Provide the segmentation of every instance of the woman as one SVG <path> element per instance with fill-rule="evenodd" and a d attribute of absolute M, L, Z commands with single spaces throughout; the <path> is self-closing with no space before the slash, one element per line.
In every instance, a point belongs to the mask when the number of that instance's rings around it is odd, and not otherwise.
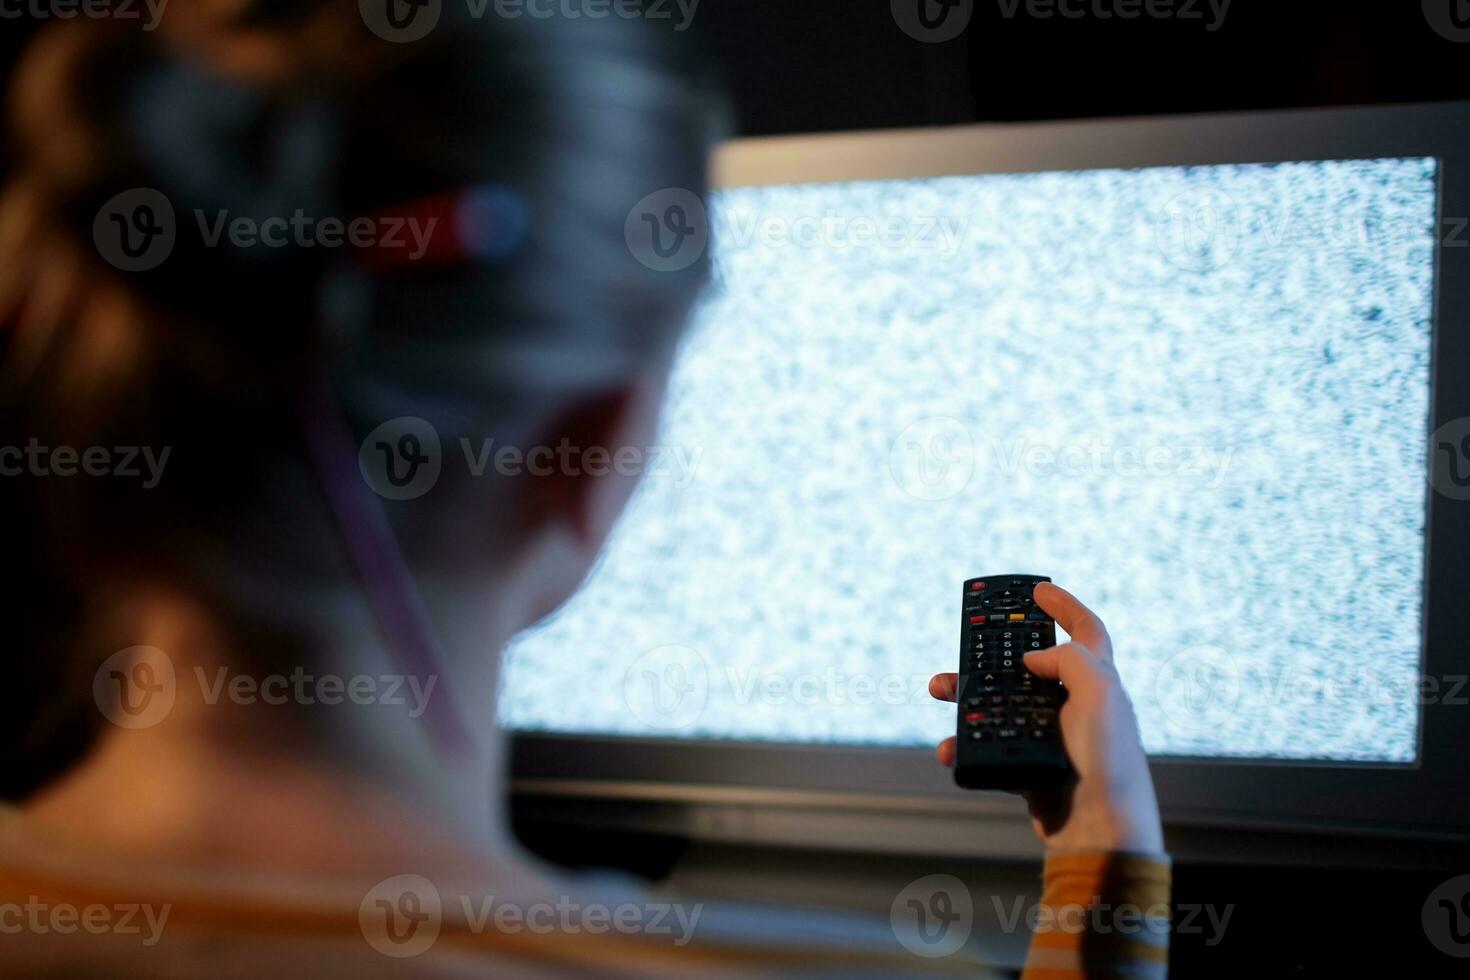
<path fill-rule="evenodd" d="M 654 929 L 636 889 L 608 879 L 570 880 L 517 851 L 504 829 L 502 743 L 492 717 L 500 647 L 575 591 L 636 483 L 620 474 L 478 477 L 446 466 L 428 494 L 399 493 L 427 457 L 411 429 L 422 419 L 448 444 L 635 446 L 650 444 L 670 356 L 707 270 L 654 271 L 637 261 L 623 239 L 632 205 L 661 188 L 705 194 L 705 155 L 720 133 L 721 103 L 690 46 L 621 19 L 477 19 L 452 10 L 421 40 L 387 39 L 365 27 L 367 4 L 205 2 L 171 6 L 156 30 L 85 20 L 55 24 L 31 47 L 12 92 L 18 158 L 0 207 L 1 446 L 26 448 L 2 488 L 18 565 L 13 662 L 28 709 L 6 717 L 5 771 L 18 806 L 0 819 L 0 911 L 6 975 L 221 976 L 897 975 L 976 970 L 965 954 L 928 960 L 906 954 L 887 925 L 687 907 L 682 935 Z M 1061 799 L 1031 801 L 1048 857 L 1046 902 L 1151 905 L 1167 900 L 1168 872 L 1149 775 L 1101 622 L 1054 586 L 1037 595 L 1076 640 L 1027 661 L 1072 690 L 1061 724 L 1080 779 Z M 1027 976 L 1071 976 L 1083 969 L 1162 971 L 1164 937 L 1154 930 L 1038 933 Z M 344 685 L 391 678 L 418 698 L 364 696 L 345 704 Z M 536 930 L 491 917 L 486 897 L 520 915 L 556 909 Z M 633 909 L 625 929 L 594 928 L 593 909 Z M 127 450 L 153 463 L 143 479 L 119 464 Z M 955 675 L 937 675 L 932 693 L 953 700 Z"/>

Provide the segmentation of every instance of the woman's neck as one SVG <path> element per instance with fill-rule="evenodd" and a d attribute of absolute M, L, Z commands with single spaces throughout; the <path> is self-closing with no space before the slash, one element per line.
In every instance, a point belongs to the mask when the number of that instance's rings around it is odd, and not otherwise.
<path fill-rule="evenodd" d="M 124 727 L 109 719 L 87 759 L 22 807 L 35 826 L 113 854 L 169 863 L 214 864 L 310 871 L 494 868 L 517 861 L 501 805 L 504 789 L 502 737 L 493 717 L 499 650 L 514 627 L 502 604 L 428 592 L 424 597 L 442 645 L 454 654 L 430 677 L 406 678 L 383 649 L 370 615 L 352 596 L 322 603 L 333 637 L 308 665 L 230 656 L 231 645 L 207 614 L 188 603 L 153 597 L 136 599 L 126 618 L 130 643 L 165 655 L 172 670 L 168 713 L 141 727 Z M 429 736 L 422 722 L 426 710 L 449 705 L 465 720 L 468 742 L 450 757 Z M 159 688 L 162 670 L 138 675 L 125 663 L 111 665 L 120 685 L 137 676 Z M 141 716 L 121 715 L 104 697 L 98 707 L 128 725 Z M 478 609 L 472 622 L 444 611 Z M 235 664 L 271 662 L 264 672 Z"/>

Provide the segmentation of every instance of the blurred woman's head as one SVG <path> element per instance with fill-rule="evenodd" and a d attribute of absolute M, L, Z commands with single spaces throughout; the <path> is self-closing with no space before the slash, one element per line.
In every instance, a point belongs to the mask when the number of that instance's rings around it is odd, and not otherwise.
<path fill-rule="evenodd" d="M 670 352 L 705 276 L 704 258 L 670 272 L 638 261 L 624 235 L 635 203 L 674 187 L 701 197 L 719 108 L 690 44 L 640 22 L 456 16 L 451 4 L 426 38 L 394 44 L 368 30 L 355 2 L 191 2 L 171 6 L 156 30 L 82 20 L 57 24 L 34 42 L 12 86 L 13 165 L 0 207 L 0 445 L 77 450 L 76 477 L 33 462 L 0 485 L 21 587 L 9 625 L 20 633 L 9 654 L 36 711 L 4 722 L 5 770 L 23 774 L 9 792 L 25 792 L 86 746 L 93 724 L 91 677 L 101 661 L 130 642 L 125 612 L 145 590 L 188 596 L 233 633 L 232 650 L 263 667 L 302 661 L 330 624 L 333 597 L 362 589 L 350 524 L 362 501 L 333 500 L 331 466 L 343 445 L 364 452 L 357 490 L 388 523 L 418 581 L 454 583 L 455 595 L 510 589 L 526 610 L 544 613 L 579 583 L 634 482 L 628 475 L 588 478 L 586 466 L 496 467 L 499 447 L 647 445 Z M 412 466 L 430 432 L 440 439 L 438 479 L 398 494 L 373 464 Z M 134 249 L 166 226 L 174 234 L 161 260 Z M 140 478 L 116 472 L 132 447 Z"/>

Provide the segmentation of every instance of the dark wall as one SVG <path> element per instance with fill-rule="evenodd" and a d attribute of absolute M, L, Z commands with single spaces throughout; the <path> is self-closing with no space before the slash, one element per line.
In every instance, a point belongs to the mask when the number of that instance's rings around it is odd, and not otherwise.
<path fill-rule="evenodd" d="M 940 0 L 697 0 L 687 36 L 708 46 L 724 68 L 736 97 L 741 131 L 748 135 L 972 122 L 1442 100 L 1470 98 L 1470 27 L 1458 43 L 1434 30 L 1425 7 L 1470 8 L 1465 0 L 1378 0 L 1358 5 L 1291 2 L 1287 0 L 1231 0 L 1219 23 L 1207 0 L 960 0 L 949 16 L 963 19 L 964 3 L 971 7 L 964 31 L 948 43 L 916 41 L 900 27 L 893 7 Z M 0 20 L 0 72 L 6 73 L 35 23 L 30 18 Z M 1101 18 L 1092 10 L 1130 4 L 1169 4 L 1176 17 Z M 643 0 L 669 12 L 663 29 L 673 29 L 680 0 Z M 1059 2 L 1085 17 L 1039 16 Z"/>
<path fill-rule="evenodd" d="M 1294 3 L 1283 0 L 1233 0 L 1218 19 L 1206 0 L 1160 0 L 1176 17 L 1099 18 L 1092 9 L 1114 10 L 1119 0 L 1061 0 L 1069 11 L 1084 10 L 1086 17 L 1041 16 L 1058 0 L 974 0 L 965 33 L 947 43 L 918 42 L 901 30 L 888 0 L 702 0 L 694 24 L 723 61 L 737 96 L 744 132 L 760 134 L 993 120 L 1022 120 L 1308 106 L 1470 99 L 1470 28 L 1460 43 L 1436 33 L 1420 0 L 1381 0 L 1365 5 Z M 1428 0 L 1443 3 L 1446 19 L 1455 0 Z M 914 4 L 938 0 L 894 0 Z"/>

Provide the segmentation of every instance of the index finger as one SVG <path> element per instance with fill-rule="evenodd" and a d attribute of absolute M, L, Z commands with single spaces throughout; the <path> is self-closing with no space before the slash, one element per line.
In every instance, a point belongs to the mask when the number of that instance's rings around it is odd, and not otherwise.
<path fill-rule="evenodd" d="M 1085 647 L 1105 662 L 1112 663 L 1113 655 L 1111 641 L 1105 626 L 1097 616 L 1074 596 L 1064 589 L 1051 583 L 1038 583 L 1033 590 L 1034 600 L 1043 610 L 1052 616 L 1074 641 Z"/>
<path fill-rule="evenodd" d="M 929 692 L 931 696 L 939 700 L 953 702 L 957 700 L 958 684 L 958 673 L 939 673 L 932 677 L 929 683 Z"/>

